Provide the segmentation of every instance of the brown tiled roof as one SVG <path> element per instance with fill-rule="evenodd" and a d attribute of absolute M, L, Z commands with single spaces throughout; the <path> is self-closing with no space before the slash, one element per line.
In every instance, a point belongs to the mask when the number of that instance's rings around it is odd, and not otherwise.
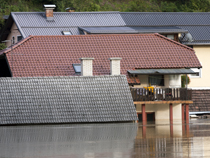
<path fill-rule="evenodd" d="M 122 34 L 118 35 L 87 35 L 65 36 L 30 36 L 9 49 L 1 51 L 0 53 L 6 53 L 12 74 L 13 77 L 44 76 L 62 76 L 77 75 L 74 70 L 72 64 L 80 62 L 79 58 L 84 57 L 94 57 L 93 66 L 93 75 L 106 75 L 110 74 L 110 61 L 107 59 L 114 57 L 121 57 L 121 74 L 127 75 L 129 83 L 141 83 L 136 77 L 128 77 L 127 70 L 137 69 L 160 68 L 174 68 L 197 67 L 201 67 L 193 49 L 158 34 Z"/>

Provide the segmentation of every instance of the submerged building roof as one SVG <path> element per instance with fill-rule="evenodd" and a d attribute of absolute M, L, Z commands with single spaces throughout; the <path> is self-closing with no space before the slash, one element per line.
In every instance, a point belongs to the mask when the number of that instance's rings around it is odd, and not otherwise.
<path fill-rule="evenodd" d="M 137 120 L 136 110 L 135 109 L 129 87 L 125 76 L 103 76 L 81 77 L 52 77 L 14 78 L 0 78 L 0 94 L 1 98 L 0 103 L 1 111 L 0 120 L 0 124 L 26 124 L 49 123 L 63 123 L 86 122 L 102 122 L 125 121 L 130 121 Z"/>
<path fill-rule="evenodd" d="M 12 12 L 9 18 L 6 26 L 4 30 L 1 35 L 1 40 L 5 40 L 9 32 L 14 20 L 20 32 L 24 38 L 28 37 L 30 35 L 62 35 L 62 31 L 70 31 L 73 35 L 77 35 L 81 34 L 79 27 L 126 27 L 145 27 L 178 27 L 173 31 L 181 33 L 186 30 L 191 34 L 193 38 L 193 42 L 189 42 L 183 39 L 183 43 L 191 45 L 198 44 L 210 44 L 210 22 L 209 18 L 210 14 L 209 12 L 198 12 L 194 13 L 188 12 L 53 12 L 54 17 L 54 21 L 47 21 L 46 17 L 44 12 Z M 158 33 L 162 33 L 160 29 L 153 29 L 153 32 Z M 143 32 L 150 33 L 151 29 L 145 29 Z M 111 31 L 115 33 L 119 33 L 119 30 L 116 29 Z M 107 28 L 105 32 L 107 32 Z"/>
<path fill-rule="evenodd" d="M 118 35 L 102 35 L 70 36 L 31 36 L 23 40 L 11 48 L 0 51 L 0 55 L 4 53 L 5 54 L 13 77 L 55 76 L 71 76 L 78 75 L 73 68 L 73 64 L 82 63 L 78 58 L 86 57 L 90 57 L 94 58 L 93 65 L 93 75 L 110 75 L 110 63 L 109 58 L 118 57 L 122 58 L 121 63 L 121 74 L 127 75 L 128 83 L 140 83 L 138 78 L 128 75 L 127 70 L 143 69 L 147 69 L 186 68 L 199 68 L 201 65 L 193 49 L 158 34 L 120 34 Z"/>

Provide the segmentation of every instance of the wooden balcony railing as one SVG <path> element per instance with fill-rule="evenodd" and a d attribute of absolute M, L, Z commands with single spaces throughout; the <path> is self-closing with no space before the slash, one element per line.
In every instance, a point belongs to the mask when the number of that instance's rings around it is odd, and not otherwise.
<path fill-rule="evenodd" d="M 131 92 L 133 99 L 133 101 L 150 101 L 163 100 L 168 101 L 175 100 L 173 101 L 180 100 L 192 100 L 192 91 L 191 89 L 183 88 L 156 88 L 152 89 L 138 88 L 133 88 L 132 86 L 131 91 Z"/>

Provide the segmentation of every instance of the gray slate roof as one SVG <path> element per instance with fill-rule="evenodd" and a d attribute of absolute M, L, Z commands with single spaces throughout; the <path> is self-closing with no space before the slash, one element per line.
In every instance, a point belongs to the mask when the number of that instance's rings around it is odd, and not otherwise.
<path fill-rule="evenodd" d="M 13 18 L 22 30 L 22 34 L 24 38 L 29 36 L 30 35 L 62 35 L 62 31 L 69 30 L 71 31 L 73 35 L 77 35 L 80 34 L 78 28 L 78 26 L 123 26 L 126 24 L 125 23 L 118 12 L 65 12 L 54 12 L 54 21 L 47 21 L 44 12 L 35 12 L 29 13 L 25 12 L 13 12 L 11 14 Z"/>
<path fill-rule="evenodd" d="M 123 34 L 130 33 L 128 34 L 136 33 L 134 34 L 141 33 L 166 33 L 186 33 L 189 31 L 176 27 L 143 27 L 129 27 L 123 26 L 125 27 L 79 27 L 80 30 L 85 31 L 88 33 L 93 34 Z"/>
<path fill-rule="evenodd" d="M 187 30 L 192 36 L 194 41 L 188 44 L 210 44 L 210 12 L 194 13 L 190 12 L 70 12 L 54 12 L 54 21 L 47 21 L 44 12 L 12 12 L 11 15 L 15 21 L 24 38 L 30 35 L 62 35 L 62 31 L 71 31 L 73 35 L 77 35 L 81 34 L 79 31 L 78 27 L 125 27 L 124 31 L 115 29 L 111 31 L 115 33 L 125 33 L 127 27 L 176 27 L 181 30 Z M 157 33 L 161 33 L 160 30 L 153 30 Z M 129 33 L 134 33 L 131 28 Z M 143 33 L 152 31 L 146 31 L 144 29 Z M 187 45 L 187 40 L 183 42 Z M 0 35 L 6 38 L 4 34 Z M 11 21 L 10 17 L 8 21 Z M 106 30 L 105 33 L 109 33 Z M 12 23 L 8 23 L 8 25 Z M 3 37 L 1 37 L 3 41 Z"/>
<path fill-rule="evenodd" d="M 127 82 L 126 76 L 103 76 L 81 77 L 54 77 L 20 78 L 0 78 L 0 124 L 28 124 L 51 123 L 63 123 L 86 122 L 102 122 L 125 121 L 137 120 L 136 112 L 131 95 Z"/>

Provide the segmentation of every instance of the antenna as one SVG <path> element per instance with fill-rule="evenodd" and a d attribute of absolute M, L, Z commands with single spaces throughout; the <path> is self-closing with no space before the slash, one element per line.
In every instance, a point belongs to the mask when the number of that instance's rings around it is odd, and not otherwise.
<path fill-rule="evenodd" d="M 185 36 L 185 37 L 188 42 L 192 42 L 193 41 L 192 36 L 190 33 L 187 33 Z"/>
<path fill-rule="evenodd" d="M 193 40 L 193 39 L 192 35 L 188 32 L 189 33 L 183 33 L 185 34 L 181 37 L 179 39 L 181 43 L 186 42 L 190 42 L 190 44 Z M 185 39 L 185 40 L 182 39 L 186 38 Z"/>

